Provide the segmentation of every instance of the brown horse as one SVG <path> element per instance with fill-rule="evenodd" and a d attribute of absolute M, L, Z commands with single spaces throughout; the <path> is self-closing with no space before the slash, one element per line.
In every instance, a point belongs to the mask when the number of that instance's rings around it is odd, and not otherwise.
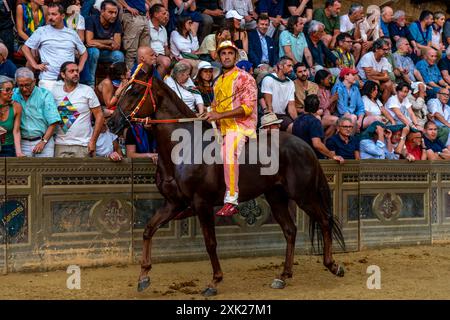
<path fill-rule="evenodd" d="M 239 191 L 239 202 L 250 200 L 264 194 L 271 207 L 272 215 L 282 228 L 287 244 L 284 269 L 279 278 L 272 283 L 272 288 L 284 288 L 286 279 L 292 277 L 294 250 L 297 229 L 287 205 L 291 199 L 310 216 L 310 241 L 314 242 L 314 234 L 317 230 L 317 239 L 323 242 L 323 264 L 336 276 L 344 276 L 344 268 L 335 263 L 332 257 L 332 236 L 345 248 L 344 240 L 340 229 L 331 212 L 331 193 L 325 176 L 315 154 L 308 144 L 291 134 L 279 132 L 279 171 L 272 175 L 260 175 L 261 164 L 240 164 Z M 142 291 L 150 285 L 148 274 L 152 266 L 151 259 L 151 249 L 152 237 L 160 226 L 177 217 L 180 213 L 189 211 L 198 216 L 204 237 L 206 247 L 213 268 L 213 280 L 203 292 L 203 296 L 217 295 L 217 284 L 222 280 L 223 276 L 216 250 L 215 219 L 214 206 L 223 205 L 225 187 L 222 164 L 174 164 L 171 158 L 172 151 L 177 142 L 171 141 L 171 135 L 175 129 L 184 128 L 194 137 L 194 123 L 174 123 L 154 124 L 152 128 L 156 137 L 159 155 L 156 176 L 158 189 L 165 198 L 165 205 L 157 210 L 146 226 L 143 236 L 144 243 L 141 270 L 137 291 Z M 120 99 L 117 108 L 108 123 L 110 130 L 118 135 L 128 124 L 133 117 L 145 118 L 150 117 L 155 120 L 189 118 L 196 116 L 172 90 L 161 81 L 151 76 L 152 70 L 145 67 L 136 78 L 138 82 L 132 83 Z M 202 131 L 212 127 L 209 123 L 201 123 Z M 202 143 L 201 151 L 205 148 L 206 143 Z M 191 146 L 195 144 L 195 139 L 191 139 Z"/>

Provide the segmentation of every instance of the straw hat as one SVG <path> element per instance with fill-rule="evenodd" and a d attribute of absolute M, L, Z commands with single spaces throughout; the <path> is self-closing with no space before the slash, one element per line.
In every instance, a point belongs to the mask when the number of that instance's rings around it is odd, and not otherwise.
<path fill-rule="evenodd" d="M 217 49 L 217 53 L 220 54 L 220 51 L 226 48 L 231 48 L 235 50 L 237 54 L 239 54 L 239 50 L 231 41 L 227 40 L 220 43 Z"/>
<path fill-rule="evenodd" d="M 262 129 L 263 127 L 275 124 L 280 124 L 283 120 L 277 118 L 276 114 L 271 112 L 270 112 L 261 117 L 261 125 L 259 129 Z"/>

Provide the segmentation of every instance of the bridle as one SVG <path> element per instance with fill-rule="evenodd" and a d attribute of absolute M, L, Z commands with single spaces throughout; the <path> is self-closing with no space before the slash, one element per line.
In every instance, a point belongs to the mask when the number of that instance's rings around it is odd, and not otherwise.
<path fill-rule="evenodd" d="M 136 76 L 143 67 L 143 63 L 140 63 L 137 67 L 128 85 L 128 89 L 133 83 L 136 83 L 142 85 L 146 87 L 144 94 L 137 105 L 127 117 L 122 109 L 118 103 L 117 107 L 122 115 L 131 126 L 131 122 L 137 122 L 147 124 L 151 123 L 151 121 L 156 121 L 151 119 L 151 117 L 141 118 L 134 117 L 139 111 L 142 106 L 145 102 L 148 96 L 150 97 L 152 105 L 154 111 L 152 112 L 157 112 L 157 107 L 152 91 L 153 79 L 153 75 L 149 77 L 148 81 L 146 82 L 136 79 Z M 128 90 L 124 90 L 121 94 L 121 95 Z"/>

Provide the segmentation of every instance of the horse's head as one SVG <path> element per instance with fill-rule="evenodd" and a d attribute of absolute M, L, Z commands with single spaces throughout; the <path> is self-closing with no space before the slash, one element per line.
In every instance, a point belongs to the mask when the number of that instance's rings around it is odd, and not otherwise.
<path fill-rule="evenodd" d="M 122 133 L 125 128 L 130 125 L 132 118 L 142 118 L 151 117 L 156 110 L 156 105 L 152 89 L 153 81 L 153 67 L 149 67 L 146 65 L 139 65 L 135 73 L 132 77 L 128 86 L 122 93 L 118 101 L 116 109 L 108 122 L 108 126 L 111 132 L 118 135 Z"/>

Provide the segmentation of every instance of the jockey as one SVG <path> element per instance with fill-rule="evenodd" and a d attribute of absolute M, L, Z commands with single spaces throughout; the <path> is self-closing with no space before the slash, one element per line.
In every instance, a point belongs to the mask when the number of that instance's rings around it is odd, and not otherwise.
<path fill-rule="evenodd" d="M 226 192 L 224 200 L 225 205 L 217 213 L 217 215 L 224 216 L 229 216 L 238 213 L 238 190 L 239 166 L 238 159 L 248 137 L 256 137 L 257 111 L 257 87 L 254 78 L 246 72 L 236 67 L 236 63 L 239 57 L 239 52 L 237 47 L 230 41 L 223 41 L 219 46 L 217 50 L 222 66 L 223 73 L 218 78 L 214 87 L 214 95 L 215 99 L 212 105 L 213 110 L 206 115 L 209 122 L 217 121 L 224 142 L 222 146 L 222 158 L 224 166 L 224 174 L 226 186 Z"/>

